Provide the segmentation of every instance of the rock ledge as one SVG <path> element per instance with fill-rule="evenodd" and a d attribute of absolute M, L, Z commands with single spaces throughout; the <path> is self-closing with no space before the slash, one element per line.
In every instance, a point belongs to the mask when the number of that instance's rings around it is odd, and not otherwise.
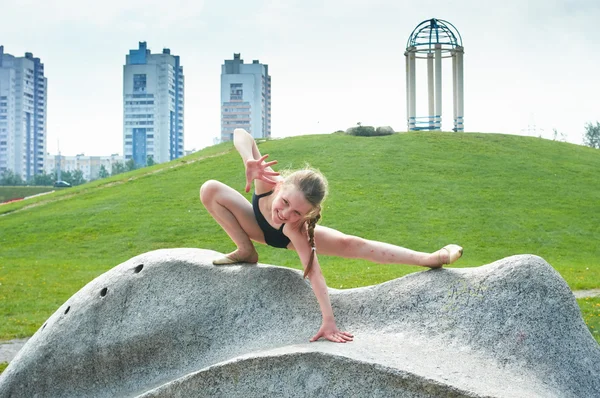
<path fill-rule="evenodd" d="M 304 396 L 503 397 L 592 397 L 600 391 L 600 348 L 584 324 L 574 296 L 560 275 L 541 258 L 530 255 L 513 256 L 478 268 L 429 270 L 370 287 L 345 290 L 329 289 L 339 327 L 355 334 L 353 343 L 307 342 L 320 326 L 319 307 L 307 282 L 297 270 L 261 264 L 215 267 L 210 262 L 218 253 L 199 249 L 169 249 L 146 253 L 123 263 L 90 282 L 56 311 L 15 357 L 0 378 L 0 397 L 50 396 L 55 397 L 191 397 Z"/>

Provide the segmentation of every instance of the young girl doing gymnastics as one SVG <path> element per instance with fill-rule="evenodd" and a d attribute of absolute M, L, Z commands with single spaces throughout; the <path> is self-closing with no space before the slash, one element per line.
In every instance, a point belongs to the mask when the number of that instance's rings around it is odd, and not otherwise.
<path fill-rule="evenodd" d="M 254 139 L 244 129 L 235 129 L 234 134 L 234 145 L 241 156 L 246 170 L 246 184 L 245 191 L 249 192 L 253 181 L 255 189 L 251 205 L 237 190 L 214 180 L 205 181 L 200 190 L 200 199 L 206 208 L 238 247 L 235 251 L 213 261 L 215 265 L 242 263 L 257 263 L 258 255 L 252 241 L 297 251 L 304 270 L 304 276 L 309 278 L 322 313 L 322 324 L 318 332 L 309 341 L 315 341 L 322 337 L 334 342 L 353 341 L 353 334 L 338 330 L 329 298 L 326 284 L 319 265 L 317 254 L 366 259 L 377 263 L 414 265 L 436 268 L 455 262 L 462 254 L 462 247 L 455 245 L 448 245 L 433 253 L 424 253 L 385 243 L 365 239 L 340 232 L 317 224 L 321 216 L 322 203 L 327 193 L 327 181 L 318 171 L 307 169 L 296 171 L 284 178 L 271 168 L 277 161 L 265 162 L 268 155 L 261 156 Z"/>

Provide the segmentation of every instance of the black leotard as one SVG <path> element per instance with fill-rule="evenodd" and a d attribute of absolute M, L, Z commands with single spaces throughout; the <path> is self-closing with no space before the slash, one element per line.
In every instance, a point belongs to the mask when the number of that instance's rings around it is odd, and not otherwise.
<path fill-rule="evenodd" d="M 281 248 L 286 248 L 290 242 L 290 240 L 283 232 L 284 223 L 279 229 L 277 229 L 271 226 L 260 211 L 259 204 L 259 199 L 263 197 L 271 195 L 274 191 L 270 191 L 259 195 L 253 194 L 252 203 L 255 216 L 259 226 L 263 232 L 266 243 L 272 247 Z"/>

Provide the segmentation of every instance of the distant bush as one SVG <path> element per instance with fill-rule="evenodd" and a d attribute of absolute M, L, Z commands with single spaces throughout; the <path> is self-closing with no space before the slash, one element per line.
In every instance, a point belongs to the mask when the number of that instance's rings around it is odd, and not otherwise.
<path fill-rule="evenodd" d="M 587 123 L 585 126 L 586 131 L 584 135 L 584 145 L 594 148 L 600 149 L 600 123 L 596 121 L 596 126 L 591 123 Z"/>
<path fill-rule="evenodd" d="M 372 126 L 363 126 L 359 124 L 358 126 L 349 128 L 346 130 L 346 134 L 357 136 L 382 136 L 394 134 L 394 130 L 388 126 L 379 127 L 376 129 Z"/>

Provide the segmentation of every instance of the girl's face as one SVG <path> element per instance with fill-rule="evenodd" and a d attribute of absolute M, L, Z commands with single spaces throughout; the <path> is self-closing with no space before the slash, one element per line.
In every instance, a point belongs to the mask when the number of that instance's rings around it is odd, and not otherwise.
<path fill-rule="evenodd" d="M 307 214 L 314 208 L 306 199 L 303 193 L 294 186 L 293 185 L 281 186 L 277 191 L 277 194 L 274 198 L 272 204 L 271 214 L 273 222 L 278 225 L 285 223 L 289 223 L 293 224 L 297 222 L 305 219 Z"/>

